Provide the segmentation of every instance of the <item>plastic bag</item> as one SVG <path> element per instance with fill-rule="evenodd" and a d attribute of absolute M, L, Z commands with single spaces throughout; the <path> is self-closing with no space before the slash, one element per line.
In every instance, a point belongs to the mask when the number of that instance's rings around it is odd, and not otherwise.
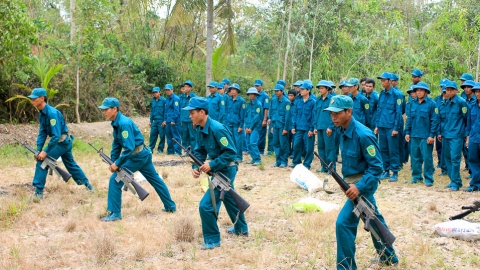
<path fill-rule="evenodd" d="M 292 171 L 290 176 L 290 180 L 295 183 L 302 188 L 308 190 L 309 193 L 315 192 L 323 189 L 323 181 L 318 178 L 315 174 L 310 171 L 304 166 L 302 164 L 298 164 Z"/>
<path fill-rule="evenodd" d="M 134 180 L 138 183 L 147 182 L 146 178 L 138 171 L 134 173 Z"/>
<path fill-rule="evenodd" d="M 476 223 L 472 223 L 464 220 L 454 220 L 445 222 L 434 225 L 434 227 L 437 233 L 442 236 L 455 238 L 465 240 L 476 240 L 480 239 L 480 224 Z"/>
<path fill-rule="evenodd" d="M 209 188 L 209 184 L 208 180 L 209 181 L 208 177 L 200 181 L 200 188 L 203 193 L 207 193 L 206 192 Z"/>
<path fill-rule="evenodd" d="M 335 210 L 339 210 L 340 206 L 336 204 L 324 201 L 319 200 L 315 198 L 309 197 L 300 200 L 292 205 L 292 208 L 298 212 L 323 212 L 321 213 L 329 212 Z"/>

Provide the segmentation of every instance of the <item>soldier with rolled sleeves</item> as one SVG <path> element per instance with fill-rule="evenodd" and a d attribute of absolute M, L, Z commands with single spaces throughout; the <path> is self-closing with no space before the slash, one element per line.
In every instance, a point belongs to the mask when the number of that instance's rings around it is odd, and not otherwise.
<path fill-rule="evenodd" d="M 435 102 L 426 96 L 431 92 L 427 84 L 423 82 L 418 82 L 413 88 L 417 95 L 416 99 L 410 102 L 406 127 L 405 132 L 405 140 L 410 143 L 411 160 L 412 168 L 412 179 L 409 183 L 421 183 L 425 181 L 426 187 L 431 187 L 434 182 L 433 173 L 434 175 L 433 155 L 432 155 L 435 138 L 438 131 L 439 122 L 438 115 L 438 109 Z M 422 178 L 422 162 L 424 166 Z"/>
<path fill-rule="evenodd" d="M 472 80 L 467 80 L 463 82 L 461 86 L 460 86 L 463 90 L 461 97 L 465 99 L 465 100 L 469 106 L 475 105 L 476 101 L 476 97 L 472 90 L 472 89 L 475 85 L 475 82 Z M 468 159 L 468 148 L 464 142 L 462 150 L 463 155 L 465 162 L 465 166 L 464 170 L 468 170 L 470 172 L 469 168 Z M 470 178 L 472 176 L 470 176 L 466 178 Z"/>
<path fill-rule="evenodd" d="M 446 82 L 446 95 L 448 99 L 442 105 L 440 111 L 440 120 L 443 124 L 438 135 L 438 139 L 442 142 L 442 150 L 448 174 L 451 182 L 446 187 L 453 191 L 458 191 L 462 186 L 462 180 L 460 176 L 460 166 L 463 142 L 466 138 L 466 126 L 468 110 L 468 106 L 465 100 L 457 95 L 457 84 L 452 81 Z"/>
<path fill-rule="evenodd" d="M 72 176 L 77 185 L 84 185 L 89 190 L 93 190 L 93 188 L 83 171 L 76 163 L 72 154 L 72 142 L 75 138 L 69 132 L 63 116 L 58 110 L 47 103 L 47 91 L 43 88 L 35 88 L 28 97 L 31 101 L 32 105 L 38 109 L 39 113 L 39 131 L 36 143 L 37 149 L 40 153 L 36 158 L 37 162 L 34 177 L 32 183 L 35 188 L 35 192 L 32 199 L 43 199 L 43 192 L 46 182 L 48 168 L 42 168 L 41 166 L 47 155 L 55 160 L 61 157 L 64 164 L 67 170 Z M 47 138 L 50 137 L 50 141 L 45 149 L 43 148 Z"/>
<path fill-rule="evenodd" d="M 152 162 L 152 154 L 150 150 L 144 146 L 144 139 L 141 132 L 133 121 L 121 113 L 119 109 L 120 105 L 119 101 L 115 98 L 110 97 L 104 99 L 103 103 L 97 108 L 103 109 L 103 114 L 106 120 L 110 121 L 113 128 L 113 139 L 110 157 L 114 162 L 110 167 L 110 171 L 113 173 L 109 180 L 109 184 L 107 204 L 107 209 L 110 213 L 101 219 L 103 221 L 113 221 L 122 219 L 121 209 L 122 201 L 122 188 L 124 184 L 122 181 L 118 182 L 116 180 L 118 168 L 125 168 L 133 172 L 139 171 L 154 188 L 164 205 L 163 211 L 168 212 L 176 212 L 176 204 L 171 198 L 168 188 L 156 171 Z"/>
<path fill-rule="evenodd" d="M 379 95 L 379 100 L 374 122 L 375 126 L 374 133 L 379 135 L 379 139 L 380 151 L 384 165 L 384 172 L 381 176 L 381 179 L 388 179 L 389 182 L 394 182 L 398 181 L 398 172 L 400 169 L 400 157 L 399 146 L 400 142 L 399 133 L 399 129 L 404 127 L 401 126 L 402 107 L 401 109 L 402 102 L 401 98 L 391 85 L 391 75 L 389 72 L 385 72 L 377 78 L 381 80 L 382 86 L 384 88 Z M 392 175 L 390 177 L 390 171 L 392 171 Z"/>
<path fill-rule="evenodd" d="M 472 178 L 468 187 L 463 191 L 468 192 L 480 191 L 480 83 L 476 83 L 472 90 L 475 94 L 476 98 L 476 103 L 470 105 L 469 113 L 467 119 L 467 137 L 466 144 L 469 149 L 469 165 L 472 172 Z"/>
<path fill-rule="evenodd" d="M 439 86 L 441 90 L 440 95 L 437 96 L 434 100 L 436 103 L 436 105 L 439 110 L 439 133 L 443 128 L 444 124 L 445 123 L 441 121 L 441 112 L 443 107 L 442 104 L 448 99 L 446 96 L 446 90 L 445 85 L 448 80 L 449 82 L 449 80 L 445 78 L 440 81 L 440 82 Z M 435 140 L 435 148 L 437 153 L 438 161 L 438 165 L 435 167 L 441 169 L 441 174 L 440 172 L 439 176 L 443 176 L 448 175 L 446 165 L 444 161 L 442 148 L 442 144 L 438 137 L 438 135 Z"/>
<path fill-rule="evenodd" d="M 238 168 L 235 162 L 236 151 L 231 133 L 227 129 L 226 127 L 208 116 L 208 111 L 209 103 L 206 98 L 196 97 L 191 99 L 189 106 L 183 109 L 189 111 L 193 123 L 197 126 L 196 131 L 196 139 L 197 143 L 193 153 L 199 160 L 205 162 L 200 168 L 195 164 L 192 165 L 192 176 L 197 179 L 202 172 L 207 173 L 211 171 L 224 174 L 230 180 L 231 188 L 234 189 L 234 183 Z M 204 249 L 211 249 L 220 246 L 220 232 L 217 223 L 217 218 L 216 214 L 221 206 L 220 193 L 218 189 L 210 189 L 205 193 L 200 202 L 199 209 L 202 225 L 202 230 L 204 239 L 204 243 L 201 248 Z M 244 214 L 239 212 L 238 208 L 230 194 L 226 192 L 223 202 L 234 227 L 227 230 L 227 233 L 244 236 L 248 236 L 248 226 L 246 222 Z M 212 197 L 211 192 L 214 192 L 215 202 L 212 202 Z M 207 155 L 212 159 L 205 163 Z"/>
<path fill-rule="evenodd" d="M 222 96 L 217 92 L 217 88 L 218 84 L 212 80 L 207 87 L 210 93 L 211 94 L 207 96 L 207 99 L 209 103 L 209 107 L 208 109 L 209 113 L 209 117 L 216 121 L 221 122 L 224 116 L 225 112 L 225 103 Z"/>
<path fill-rule="evenodd" d="M 243 148 L 243 131 L 245 112 L 246 104 L 245 100 L 238 94 L 241 92 L 240 86 L 236 83 L 234 83 L 228 88 L 229 96 L 226 101 L 226 110 L 225 125 L 233 135 L 234 142 L 237 153 L 235 159 L 238 163 L 243 161 L 243 154 L 242 156 Z"/>
<path fill-rule="evenodd" d="M 180 110 L 181 131 L 182 139 L 182 143 L 185 147 L 189 147 L 194 148 L 195 144 L 195 132 L 188 111 Z M 195 97 L 196 95 L 192 90 L 194 83 L 190 80 L 184 81 L 184 91 L 185 93 L 180 96 L 180 108 L 183 108 L 187 106 L 191 98 Z M 189 155 L 186 153 L 183 156 L 185 157 Z"/>
<path fill-rule="evenodd" d="M 160 141 L 158 145 L 157 152 L 158 154 L 163 153 L 165 142 L 166 131 L 165 128 L 165 115 L 166 99 L 161 96 L 159 87 L 153 87 L 152 92 L 153 98 L 152 98 L 150 114 L 150 130 L 149 147 L 153 153 L 155 149 L 156 143 L 160 136 Z"/>
<path fill-rule="evenodd" d="M 262 127 L 260 131 L 259 138 L 258 146 L 261 156 L 262 154 L 263 156 L 266 145 L 267 129 L 267 123 L 268 115 L 270 107 L 270 99 L 268 95 L 263 90 L 263 81 L 259 79 L 257 79 L 254 83 L 254 87 L 258 90 L 258 95 L 257 100 L 262 104 L 263 112 L 263 117 L 261 125 Z"/>
<path fill-rule="evenodd" d="M 341 210 L 337 218 L 336 225 L 337 253 L 337 269 L 357 269 L 355 258 L 355 240 L 360 218 L 353 213 L 354 207 L 353 200 L 359 196 L 362 196 L 372 204 L 375 210 L 377 218 L 387 227 L 384 217 L 379 212 L 374 195 L 377 189 L 382 171 L 382 160 L 378 153 L 379 147 L 375 136 L 372 131 L 357 121 L 352 115 L 353 100 L 349 97 L 344 95 L 333 96 L 330 106 L 324 110 L 329 111 L 333 122 L 340 130 L 343 147 L 342 156 L 342 175 L 351 186 L 344 194 L 349 198 Z M 393 246 L 388 248 L 383 244 L 375 240 L 372 235 L 373 243 L 377 253 L 380 256 L 378 260 L 380 264 L 391 265 L 398 264 L 398 259 L 395 253 Z M 378 236 L 378 231 L 375 225 L 371 224 L 374 231 Z"/>
<path fill-rule="evenodd" d="M 314 133 L 314 120 L 315 100 L 311 94 L 312 84 L 304 81 L 304 82 L 300 88 L 300 93 L 302 98 L 295 101 L 295 108 L 293 112 L 292 127 L 291 131 L 294 136 L 294 155 L 291 167 L 295 167 L 297 165 L 302 163 L 302 153 L 305 152 L 303 164 L 307 169 L 310 169 L 313 159 L 314 143 L 315 138 Z"/>
<path fill-rule="evenodd" d="M 274 88 L 275 93 L 275 97 L 273 97 L 269 113 L 269 118 L 268 123 L 271 129 L 273 145 L 276 157 L 276 161 L 273 167 L 285 168 L 288 164 L 289 147 L 288 134 L 288 113 L 291 109 L 290 102 L 288 98 L 284 96 L 284 86 L 281 84 L 276 84 Z"/>
<path fill-rule="evenodd" d="M 261 165 L 261 159 L 260 152 L 258 147 L 259 137 L 261 132 L 263 117 L 263 107 L 257 97 L 259 96 L 257 89 L 252 87 L 247 90 L 247 96 L 249 97 L 249 101 L 246 105 L 244 121 L 245 125 L 245 130 L 247 138 L 248 144 L 248 151 L 252 159 L 252 160 L 246 163 L 255 166 Z"/>
<path fill-rule="evenodd" d="M 170 84 L 166 84 L 165 87 L 166 99 L 165 120 L 167 143 L 167 155 L 181 155 L 182 151 L 180 146 L 173 142 L 172 138 L 180 142 L 181 135 L 180 118 L 180 100 L 178 96 L 173 92 L 173 86 Z"/>
<path fill-rule="evenodd" d="M 332 85 L 327 81 L 321 79 L 316 86 L 320 93 L 317 99 L 315 107 L 314 126 L 314 134 L 317 135 L 317 151 L 321 158 L 328 164 L 333 164 L 334 171 L 336 168 L 336 144 L 335 144 L 337 132 L 328 111 L 324 111 L 330 104 L 333 95 L 328 92 Z M 317 170 L 317 172 L 322 172 L 327 173 L 328 169 L 322 164 L 322 168 Z"/>

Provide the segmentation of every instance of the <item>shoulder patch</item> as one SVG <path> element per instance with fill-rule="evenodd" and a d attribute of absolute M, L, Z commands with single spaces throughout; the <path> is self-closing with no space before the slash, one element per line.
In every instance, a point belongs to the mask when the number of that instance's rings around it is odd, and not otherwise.
<path fill-rule="evenodd" d="M 256 111 L 256 113 L 260 113 L 260 108 L 257 108 Z"/>
<path fill-rule="evenodd" d="M 245 109 L 246 108 L 246 104 L 242 104 L 242 108 Z"/>
<path fill-rule="evenodd" d="M 56 119 L 52 118 L 54 119 L 50 119 L 50 122 L 51 126 L 55 126 L 56 124 Z"/>
<path fill-rule="evenodd" d="M 225 105 L 225 103 L 222 99 L 221 104 L 221 105 Z"/>
<path fill-rule="evenodd" d="M 467 113 L 467 107 L 462 107 L 462 111 L 464 115 L 465 114 Z"/>
<path fill-rule="evenodd" d="M 369 104 L 368 103 L 364 105 L 365 109 L 368 110 L 369 108 Z"/>
<path fill-rule="evenodd" d="M 220 137 L 220 143 L 224 146 L 228 146 L 228 139 L 227 141 L 226 137 L 222 137 L 221 139 Z"/>
<path fill-rule="evenodd" d="M 376 155 L 376 151 L 374 146 L 372 145 L 371 145 L 366 148 L 366 149 L 369 155 L 373 157 Z"/>
<path fill-rule="evenodd" d="M 330 104 L 333 104 L 334 103 L 334 99 L 331 99 Z"/>
<path fill-rule="evenodd" d="M 397 104 L 400 105 L 402 104 L 402 100 L 401 99 L 397 99 Z"/>
<path fill-rule="evenodd" d="M 290 105 L 286 105 L 286 109 L 287 111 L 290 110 Z"/>
<path fill-rule="evenodd" d="M 127 139 L 129 134 L 128 135 L 128 130 L 127 132 L 126 130 L 122 132 L 122 137 L 125 139 Z"/>
<path fill-rule="evenodd" d="M 174 104 L 176 106 L 180 105 L 179 104 L 177 100 Z"/>
<path fill-rule="evenodd" d="M 438 108 L 435 108 L 435 113 L 438 114 Z"/>
<path fill-rule="evenodd" d="M 265 99 L 265 103 L 269 103 L 269 99 L 267 99 L 269 98 Z"/>

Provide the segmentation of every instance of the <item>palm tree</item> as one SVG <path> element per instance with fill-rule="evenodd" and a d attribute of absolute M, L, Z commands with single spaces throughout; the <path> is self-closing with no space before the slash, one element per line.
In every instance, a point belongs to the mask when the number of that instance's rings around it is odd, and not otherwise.
<path fill-rule="evenodd" d="M 217 31 L 222 44 L 219 48 L 225 54 L 233 54 L 235 50 L 235 39 L 233 26 L 234 12 L 232 7 L 231 0 L 220 0 L 215 6 L 213 0 L 177 0 L 167 21 L 167 26 L 171 27 L 184 24 L 191 24 L 194 20 L 193 12 L 207 12 L 207 25 L 206 48 L 205 52 L 206 56 L 206 83 L 209 83 L 212 79 L 212 62 L 213 46 L 214 24 L 214 12 L 216 18 L 224 19 L 226 22 L 222 29 Z"/>

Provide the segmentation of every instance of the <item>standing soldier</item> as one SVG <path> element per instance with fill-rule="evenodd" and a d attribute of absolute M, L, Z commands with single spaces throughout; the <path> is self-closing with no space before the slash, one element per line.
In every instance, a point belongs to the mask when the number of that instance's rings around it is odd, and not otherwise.
<path fill-rule="evenodd" d="M 150 116 L 150 124 L 149 124 L 151 128 L 150 132 L 149 147 L 153 154 L 156 144 L 158 138 L 160 135 L 160 141 L 158 145 L 157 152 L 158 154 L 163 153 L 164 148 L 165 144 L 165 133 L 166 135 L 165 126 L 165 115 L 166 99 L 160 96 L 160 88 L 155 86 L 152 90 L 153 99 L 152 97 Z"/>
<path fill-rule="evenodd" d="M 246 108 L 245 100 L 238 94 L 241 92 L 240 87 L 237 83 L 234 83 L 228 88 L 229 96 L 226 101 L 226 124 L 225 126 L 229 129 L 233 136 L 235 146 L 237 153 L 235 157 L 235 161 L 239 162 L 243 162 L 243 154 L 242 156 L 243 148 L 243 131 L 245 112 L 245 106 Z"/>
<path fill-rule="evenodd" d="M 446 90 L 445 86 L 447 81 L 449 81 L 449 80 L 445 78 L 440 81 L 440 85 L 441 93 L 435 99 L 436 105 L 439 110 L 439 132 L 443 129 L 444 123 L 441 119 L 441 112 L 443 107 L 442 104 L 448 99 L 446 96 Z M 448 175 L 447 170 L 446 163 L 445 165 L 442 148 L 442 144 L 437 135 L 435 142 L 435 146 L 437 154 L 438 160 L 438 164 L 436 168 L 440 168 L 441 172 L 438 176 L 443 176 Z"/>
<path fill-rule="evenodd" d="M 295 101 L 295 109 L 293 113 L 292 128 L 292 134 L 294 134 L 294 146 L 295 144 L 293 161 L 291 167 L 295 167 L 297 165 L 302 163 L 302 153 L 305 153 L 303 164 L 307 169 L 310 169 L 313 159 L 314 143 L 315 136 L 314 135 L 314 119 L 315 101 L 312 95 L 310 95 L 312 88 L 312 84 L 304 81 L 304 82 L 300 88 L 300 93 L 302 98 Z"/>
<path fill-rule="evenodd" d="M 188 111 L 181 110 L 180 115 L 181 126 L 182 142 L 185 147 L 189 147 L 189 146 L 193 149 L 195 145 L 195 132 Z M 192 80 L 188 80 L 184 82 L 183 87 L 185 93 L 180 96 L 180 108 L 184 108 L 184 107 L 188 106 L 189 100 L 197 95 L 192 92 L 193 84 Z M 184 153 L 184 157 L 188 156 L 188 154 Z"/>
<path fill-rule="evenodd" d="M 200 161 L 205 162 L 200 168 L 195 164 L 192 165 L 192 176 L 197 179 L 202 172 L 207 173 L 211 171 L 224 174 L 230 180 L 231 188 L 234 189 L 234 183 L 238 168 L 238 166 L 234 161 L 236 153 L 232 136 L 225 126 L 216 121 L 211 119 L 208 115 L 209 102 L 205 98 L 195 97 L 190 101 L 189 106 L 183 109 L 190 111 L 190 116 L 196 128 L 196 146 L 193 153 Z M 220 233 L 217 222 L 217 210 L 221 205 L 219 189 L 210 189 L 204 195 L 200 202 L 199 209 L 201 220 L 204 243 L 200 249 L 211 249 L 220 246 Z M 234 227 L 227 230 L 227 233 L 248 237 L 248 227 L 243 213 L 239 213 L 239 210 L 233 199 L 229 193 L 225 191 L 225 196 L 223 202 Z M 206 162 L 207 155 L 211 158 L 211 162 Z M 210 192 L 214 192 L 213 196 Z"/>
<path fill-rule="evenodd" d="M 464 91 L 462 92 L 461 97 L 465 99 L 465 100 L 469 106 L 475 105 L 477 100 L 475 95 L 472 91 L 472 89 L 475 85 L 475 82 L 472 80 L 467 80 L 462 83 L 461 87 Z M 462 151 L 465 162 L 465 166 L 464 170 L 469 171 L 470 173 L 468 161 L 469 154 L 468 153 L 469 150 L 464 141 Z M 470 176 L 466 178 L 470 178 L 472 176 Z"/>
<path fill-rule="evenodd" d="M 167 155 L 181 155 L 182 151 L 180 146 L 173 142 L 172 138 L 178 141 L 180 141 L 181 134 L 180 129 L 180 101 L 179 97 L 173 93 L 173 86 L 170 84 L 165 84 L 165 92 L 167 97 L 166 106 L 165 116 L 165 120 L 167 143 Z"/>
<path fill-rule="evenodd" d="M 294 150 L 293 143 L 293 135 L 291 132 L 292 121 L 293 117 L 294 103 L 296 99 L 297 93 L 295 90 L 292 89 L 288 91 L 288 97 L 290 104 L 290 110 L 287 111 L 287 116 L 286 114 L 287 121 L 289 149 L 289 158 L 293 159 L 293 148 Z"/>
<path fill-rule="evenodd" d="M 353 100 L 349 96 L 342 95 L 332 97 L 331 105 L 325 110 L 329 111 L 333 122 L 340 130 L 342 143 L 344 151 L 342 151 L 342 173 L 350 187 L 344 194 L 349 198 L 341 210 L 337 218 L 336 225 L 337 253 L 337 269 L 357 269 L 355 258 L 355 241 L 358 225 L 360 218 L 354 214 L 354 207 L 353 200 L 360 196 L 362 196 L 371 203 L 380 222 L 387 227 L 383 216 L 379 212 L 374 195 L 377 189 L 382 171 L 382 159 L 377 153 L 379 149 L 376 138 L 370 129 L 359 123 L 352 115 Z M 373 243 L 377 253 L 381 257 L 377 260 L 382 264 L 389 265 L 394 265 L 398 264 L 398 259 L 392 246 L 388 248 L 383 244 L 373 238 Z M 378 233 L 376 226 L 372 226 L 371 229 Z"/>
<path fill-rule="evenodd" d="M 224 116 L 225 112 L 225 103 L 222 96 L 217 92 L 217 88 L 218 84 L 212 80 L 207 87 L 210 92 L 210 94 L 207 98 L 209 105 L 208 112 L 209 110 L 209 117 L 216 121 L 221 122 Z"/>
<path fill-rule="evenodd" d="M 400 118 L 399 139 L 400 143 L 399 146 L 400 164 L 400 168 L 403 168 L 403 164 L 407 162 L 408 162 L 408 158 L 409 154 L 406 150 L 407 146 L 407 142 L 405 141 L 404 132 L 404 128 L 405 124 L 403 116 L 405 113 L 406 104 L 406 100 L 405 96 L 401 90 L 399 89 L 398 84 L 399 77 L 396 73 L 391 73 L 392 81 L 391 79 L 392 86 L 397 93 L 401 100 L 402 115 Z"/>
<path fill-rule="evenodd" d="M 262 127 L 260 131 L 258 146 L 261 155 L 263 155 L 265 150 L 267 133 L 267 122 L 268 114 L 270 106 L 270 100 L 268 94 L 267 95 L 263 89 L 263 81 L 259 79 L 257 79 L 254 83 L 254 87 L 258 90 L 258 95 L 257 100 L 262 104 L 263 112 L 263 117 L 261 125 Z"/>
<path fill-rule="evenodd" d="M 472 74 L 467 73 L 463 73 L 460 77 L 459 79 L 461 83 L 459 84 L 461 85 L 466 81 L 471 80 L 469 81 L 473 81 L 474 79 Z M 462 98 L 466 99 L 466 93 L 464 92 L 462 92 L 461 95 Z"/>
<path fill-rule="evenodd" d="M 371 115 L 368 113 L 370 106 L 368 100 L 366 97 L 359 93 L 359 80 L 356 78 L 349 78 L 346 83 L 344 87 L 348 89 L 349 95 L 352 99 L 354 104 L 353 109 L 353 115 L 356 121 L 361 123 L 366 126 L 370 119 L 367 118 Z"/>
<path fill-rule="evenodd" d="M 412 83 L 416 85 L 418 83 L 421 81 L 423 75 L 424 75 L 422 71 L 418 69 L 414 69 L 411 73 L 412 77 Z"/>
<path fill-rule="evenodd" d="M 427 84 L 423 82 L 420 82 L 413 86 L 413 91 L 417 93 L 417 98 L 413 100 L 409 103 L 407 115 L 408 115 L 405 133 L 405 139 L 410 145 L 412 173 L 412 179 L 410 183 L 423 183 L 422 170 L 422 163 L 424 163 L 423 174 L 425 178 L 425 183 L 427 187 L 432 187 L 434 180 L 433 175 L 434 173 L 433 158 L 432 154 L 435 137 L 438 131 L 438 109 L 434 101 L 426 97 L 431 92 Z"/>
<path fill-rule="evenodd" d="M 378 106 L 375 118 L 375 126 L 374 133 L 379 135 L 380 152 L 382 157 L 384 168 L 384 172 L 381 177 L 381 179 L 388 179 L 389 182 L 394 182 L 398 181 L 398 172 L 400 169 L 400 161 L 399 145 L 400 141 L 399 134 L 399 129 L 402 128 L 400 119 L 402 114 L 402 110 L 401 106 L 402 102 L 401 98 L 391 85 L 391 75 L 389 72 L 385 72 L 377 78 L 381 80 L 382 87 L 385 89 L 380 92 Z M 389 171 L 394 173 L 390 176 Z"/>
<path fill-rule="evenodd" d="M 252 159 L 252 160 L 246 163 L 255 166 L 261 165 L 261 158 L 258 146 L 259 138 L 262 126 L 263 113 L 263 109 L 262 105 L 258 99 L 258 92 L 256 88 L 252 87 L 248 89 L 247 94 L 250 100 L 250 101 L 246 106 L 244 121 L 245 125 L 245 130 L 247 138 L 248 144 L 248 151 Z"/>
<path fill-rule="evenodd" d="M 458 191 L 462 186 L 462 181 L 460 175 L 460 166 L 463 142 L 466 138 L 466 126 L 468 110 L 468 106 L 465 100 L 457 95 L 458 88 L 456 83 L 452 81 L 446 82 L 446 93 L 447 99 L 440 110 L 440 118 L 443 125 L 439 133 L 438 138 L 442 143 L 442 150 L 450 181 L 446 188 L 450 188 L 451 191 Z"/>
<path fill-rule="evenodd" d="M 58 110 L 47 103 L 47 91 L 43 88 L 35 88 L 28 97 L 31 101 L 33 106 L 37 108 L 39 112 L 39 131 L 36 144 L 39 154 L 36 158 L 37 162 L 32 185 L 36 188 L 32 199 L 43 200 L 43 192 L 48 172 L 48 168 L 42 168 L 41 166 L 47 155 L 55 160 L 61 157 L 64 164 L 67 170 L 72 176 L 77 185 L 84 185 L 89 190 L 94 190 L 92 186 L 82 170 L 75 161 L 72 154 L 72 142 L 74 138 L 68 131 L 68 127 L 65 122 L 63 115 Z M 46 149 L 43 149 L 47 137 L 51 137 Z"/>
<path fill-rule="evenodd" d="M 107 210 L 111 213 L 100 220 L 105 221 L 113 221 L 122 219 L 121 211 L 122 199 L 122 188 L 124 184 L 122 181 L 116 182 L 117 172 L 119 168 L 125 168 L 133 172 L 140 171 L 147 181 L 152 185 L 162 201 L 164 205 L 163 211 L 168 212 L 176 212 L 176 204 L 171 198 L 168 188 L 156 171 L 152 162 L 152 154 L 150 150 L 144 146 L 144 139 L 140 131 L 134 122 L 119 111 L 120 103 L 116 98 L 105 98 L 102 105 L 98 107 L 102 110 L 106 120 L 110 121 L 113 128 L 113 139 L 110 157 L 114 162 L 110 167 L 110 171 L 113 173 L 109 181 Z"/>
<path fill-rule="evenodd" d="M 369 127 L 372 131 L 375 129 L 374 122 L 374 118 L 378 105 L 378 101 L 379 97 L 377 92 L 375 90 L 375 81 L 369 78 L 365 81 L 365 89 L 364 94 L 367 99 L 369 102 L 369 108 L 367 111 L 368 117 L 366 118 L 370 120 L 367 121 L 367 127 Z"/>
<path fill-rule="evenodd" d="M 317 136 L 317 145 L 318 153 L 323 160 L 328 164 L 332 164 L 334 170 L 336 170 L 336 149 L 335 138 L 337 133 L 331 118 L 329 112 L 323 110 L 329 107 L 331 100 L 333 96 L 329 93 L 330 85 L 327 81 L 321 80 L 316 86 L 320 93 L 316 102 L 314 124 L 314 132 Z M 322 163 L 322 168 L 317 170 L 317 172 L 323 172 L 327 174 L 328 170 Z"/>
<path fill-rule="evenodd" d="M 469 192 L 480 191 L 480 83 L 476 83 L 476 84 L 471 90 L 474 91 L 476 98 L 476 102 L 470 106 L 470 109 L 467 120 L 467 134 L 468 134 L 466 142 L 467 146 L 469 149 L 469 165 L 472 172 L 472 178 L 468 186 L 464 191 Z"/>
<path fill-rule="evenodd" d="M 290 102 L 287 97 L 284 96 L 284 86 L 280 84 L 276 84 L 274 89 L 275 93 L 275 96 L 272 101 L 268 123 L 271 129 L 273 145 L 276 157 L 276 161 L 273 167 L 277 167 L 284 168 L 287 166 L 288 162 L 289 147 L 288 140 L 288 124 L 289 126 L 287 115 L 290 109 Z"/>

